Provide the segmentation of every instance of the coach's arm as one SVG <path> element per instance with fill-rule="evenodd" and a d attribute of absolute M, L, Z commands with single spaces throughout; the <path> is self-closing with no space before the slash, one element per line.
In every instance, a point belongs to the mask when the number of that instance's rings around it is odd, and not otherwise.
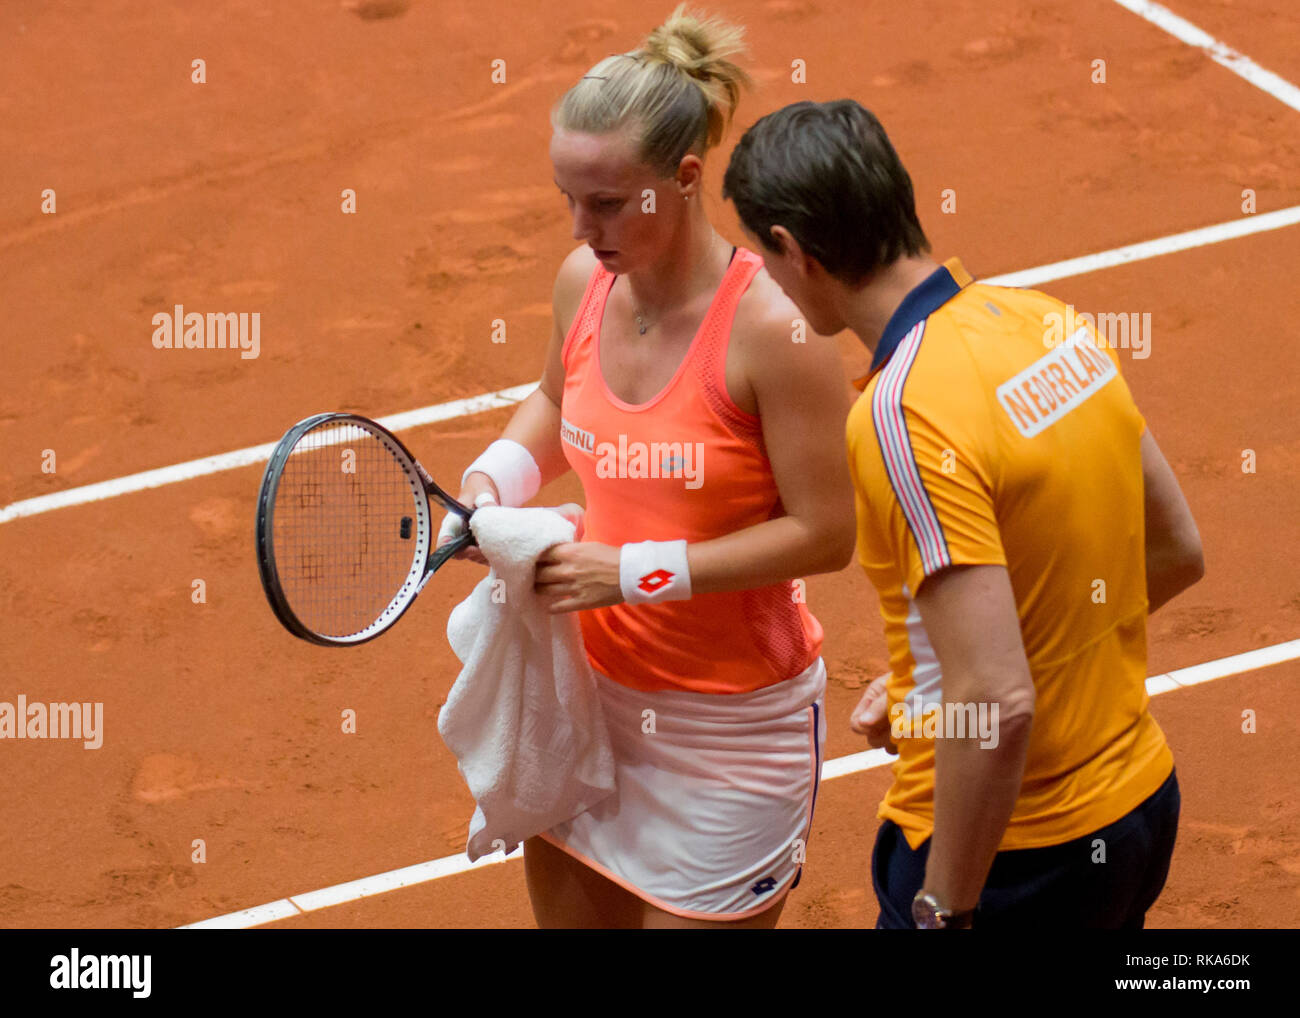
<path fill-rule="evenodd" d="M 1198 581 L 1204 574 L 1204 562 L 1200 537 L 1189 507 L 1173 472 L 1148 429 L 1142 436 L 1141 445 L 1145 498 L 1145 542 L 1148 613 L 1152 614 L 1171 599 Z"/>
<path fill-rule="evenodd" d="M 925 580 L 914 599 L 940 664 L 944 702 L 996 705 L 995 746 L 982 747 L 980 737 L 935 739 L 935 823 L 923 886 L 947 908 L 958 912 L 975 907 L 1016 802 L 1021 787 L 1035 704 L 1035 692 L 1021 637 L 1017 607 L 1007 571 L 1004 566 L 978 565 L 950 567 Z"/>

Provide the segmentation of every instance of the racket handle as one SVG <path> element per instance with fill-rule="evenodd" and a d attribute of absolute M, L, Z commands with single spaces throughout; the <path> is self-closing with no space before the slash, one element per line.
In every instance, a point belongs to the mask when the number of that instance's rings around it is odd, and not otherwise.
<path fill-rule="evenodd" d="M 426 571 L 417 588 L 417 595 L 435 572 L 447 561 L 466 548 L 476 543 L 472 533 L 467 530 L 466 533 L 437 549 L 430 557 Z"/>

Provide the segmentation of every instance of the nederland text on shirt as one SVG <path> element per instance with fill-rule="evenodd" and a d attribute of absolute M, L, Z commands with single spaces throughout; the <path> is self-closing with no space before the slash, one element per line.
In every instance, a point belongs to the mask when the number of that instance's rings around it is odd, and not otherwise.
<path fill-rule="evenodd" d="M 1083 403 L 1119 374 L 1115 365 L 1093 342 L 1085 326 L 1076 331 L 1062 344 L 999 386 L 996 391 L 999 402 L 1020 432 L 1026 437 L 1033 437 Z"/>

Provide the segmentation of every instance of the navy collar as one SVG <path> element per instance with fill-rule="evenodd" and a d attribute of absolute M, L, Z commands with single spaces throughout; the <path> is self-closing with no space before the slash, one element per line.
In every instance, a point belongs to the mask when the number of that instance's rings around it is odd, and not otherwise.
<path fill-rule="evenodd" d="M 874 372 L 888 360 L 903 338 L 919 322 L 927 317 L 960 292 L 961 288 L 945 265 L 941 265 L 924 280 L 910 291 L 889 319 L 876 348 L 869 372 Z"/>

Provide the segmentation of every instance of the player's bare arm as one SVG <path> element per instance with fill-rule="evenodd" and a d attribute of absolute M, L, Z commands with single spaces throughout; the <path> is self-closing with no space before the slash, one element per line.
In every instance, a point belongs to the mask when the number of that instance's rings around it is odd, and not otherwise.
<path fill-rule="evenodd" d="M 582 245 L 572 251 L 562 264 L 553 288 L 553 325 L 539 388 L 522 401 L 500 437 L 518 442 L 529 450 L 538 466 L 543 486 L 569 470 L 560 439 L 560 406 L 564 381 L 562 355 L 564 340 L 575 316 L 595 261 L 589 247 Z M 488 476 L 478 472 L 468 475 L 459 500 L 471 506 L 482 492 L 489 492 L 498 503 L 499 495 Z"/>
<path fill-rule="evenodd" d="M 1189 507 L 1173 472 L 1148 428 L 1142 437 L 1141 445 L 1145 495 L 1145 534 L 1148 613 L 1152 614 L 1171 599 L 1198 581 L 1204 574 L 1204 563 L 1200 536 Z"/>
<path fill-rule="evenodd" d="M 1016 802 L 1021 786 L 1035 703 L 1034 686 L 1022 642 L 1015 599 L 1007 571 L 1002 565 L 952 566 L 923 582 L 915 600 L 941 667 L 944 702 L 998 705 L 995 747 L 982 746 L 980 738 L 936 738 L 935 823 L 923 886 L 949 908 L 959 911 L 975 907 Z"/>
<path fill-rule="evenodd" d="M 753 588 L 844 567 L 852 557 L 855 538 L 853 494 L 844 451 L 844 428 L 851 395 L 835 344 L 802 328 L 802 314 L 762 269 L 756 276 L 738 312 L 727 368 L 728 389 L 740 409 L 760 415 L 764 442 L 785 515 L 723 537 L 688 547 L 693 589 L 696 593 Z"/>

